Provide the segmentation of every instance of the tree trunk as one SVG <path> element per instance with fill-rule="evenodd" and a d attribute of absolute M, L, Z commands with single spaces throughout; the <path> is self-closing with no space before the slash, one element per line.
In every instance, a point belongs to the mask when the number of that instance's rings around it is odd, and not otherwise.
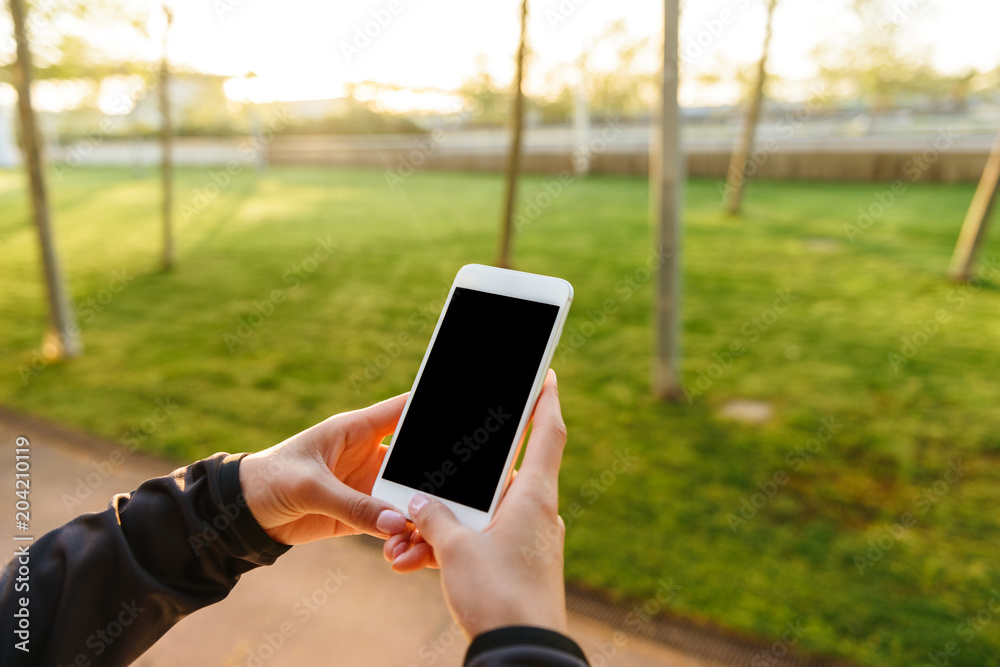
<path fill-rule="evenodd" d="M 573 158 L 573 174 L 579 176 L 586 176 L 590 172 L 592 158 L 590 146 L 590 107 L 586 94 L 584 78 L 587 74 L 581 69 L 580 73 L 581 81 L 573 88 L 573 104 L 572 123 L 575 148 Z"/>
<path fill-rule="evenodd" d="M 64 288 L 58 253 L 52 232 L 45 177 L 43 172 L 39 133 L 31 100 L 32 60 L 25 27 L 27 19 L 23 0 L 9 0 L 16 44 L 16 58 L 13 70 L 14 79 L 18 94 L 18 105 L 25 165 L 29 177 L 33 217 L 38 233 L 42 264 L 47 293 L 49 321 L 42 349 L 45 357 L 51 359 L 70 358 L 82 354 L 82 346 L 70 299 Z"/>
<path fill-rule="evenodd" d="M 528 10 L 527 0 L 522 0 L 520 36 L 516 59 L 516 69 L 513 90 L 514 94 L 512 114 L 513 130 L 506 168 L 506 186 L 503 215 L 501 223 L 501 233 L 500 246 L 496 265 L 507 269 L 511 264 L 511 251 L 513 232 L 513 219 L 517 185 L 520 173 L 524 107 L 524 99 L 522 86 L 524 61 L 526 46 L 526 22 Z"/>
<path fill-rule="evenodd" d="M 164 4 L 164 11 L 166 15 L 166 29 L 163 40 L 163 50 L 160 69 L 159 94 L 159 102 L 161 117 L 161 168 L 162 192 L 162 266 L 165 271 L 172 270 L 174 263 L 174 246 L 172 212 L 173 188 L 172 124 L 169 89 L 170 74 L 167 51 L 169 35 L 173 17 L 169 8 Z"/>
<path fill-rule="evenodd" d="M 758 64 L 756 81 L 748 101 L 741 135 L 732 155 L 727 177 L 726 196 L 726 206 L 729 213 L 736 216 L 740 211 L 744 186 L 747 179 L 754 136 L 759 117 L 766 80 L 766 65 L 772 33 L 772 22 L 777 0 L 770 0 L 767 11 L 766 30 L 762 54 Z"/>
<path fill-rule="evenodd" d="M 972 268 L 979 245 L 985 236 L 991 211 L 1000 182 L 1000 135 L 998 135 L 964 222 L 949 268 L 949 276 L 956 281 L 968 281 L 972 274 Z"/>
<path fill-rule="evenodd" d="M 684 396 L 680 383 L 681 283 L 680 258 L 681 220 L 684 174 L 684 165 L 680 139 L 680 111 L 678 103 L 678 52 L 679 0 L 664 0 L 664 30 L 662 72 L 662 88 L 654 141 L 650 154 L 650 190 L 657 234 L 656 255 L 652 269 L 658 268 L 655 307 L 655 357 L 653 367 L 653 388 L 655 396 L 661 400 L 678 400 Z"/>

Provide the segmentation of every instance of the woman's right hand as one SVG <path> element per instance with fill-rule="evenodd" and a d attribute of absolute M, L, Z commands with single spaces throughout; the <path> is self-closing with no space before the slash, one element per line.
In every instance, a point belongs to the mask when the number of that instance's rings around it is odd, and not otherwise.
<path fill-rule="evenodd" d="M 442 572 L 442 585 L 449 608 L 457 624 L 471 637 L 496 628 L 514 625 L 538 626 L 566 633 L 565 589 L 563 575 L 563 549 L 565 526 L 558 512 L 558 475 L 567 432 L 561 414 L 555 373 L 550 370 L 535 408 L 532 430 L 522 465 L 507 491 L 490 525 L 482 533 L 462 525 L 444 504 L 421 494 L 411 500 L 409 510 L 417 531 L 395 536 L 385 545 L 387 556 L 392 556 L 393 570 L 404 572 L 427 566 L 439 566 Z"/>

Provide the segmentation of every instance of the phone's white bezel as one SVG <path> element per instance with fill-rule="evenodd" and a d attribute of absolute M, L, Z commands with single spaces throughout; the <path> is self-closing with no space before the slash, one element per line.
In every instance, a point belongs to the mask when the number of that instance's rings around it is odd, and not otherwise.
<path fill-rule="evenodd" d="M 520 418 L 515 436 L 488 511 L 483 511 L 449 500 L 434 496 L 452 510 L 462 524 L 478 530 L 484 529 L 492 519 L 511 476 L 525 433 L 561 335 L 573 297 L 573 287 L 563 279 L 474 264 L 461 267 L 451 288 L 422 360 L 400 419 L 400 425 L 405 419 L 413 393 L 418 385 L 456 287 L 461 287 L 555 305 L 560 309 L 553 325 L 523 413 Z M 400 428 L 396 428 L 370 495 L 389 502 L 399 509 L 409 518 L 408 507 L 409 500 L 420 491 L 382 478 L 391 454 Z"/>

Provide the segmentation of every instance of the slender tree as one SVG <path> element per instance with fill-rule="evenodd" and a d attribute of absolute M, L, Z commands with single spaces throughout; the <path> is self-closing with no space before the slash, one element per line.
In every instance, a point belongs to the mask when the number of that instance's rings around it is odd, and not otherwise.
<path fill-rule="evenodd" d="M 517 187 L 521 165 L 524 97 L 522 88 L 524 61 L 526 48 L 526 25 L 528 10 L 528 0 L 521 0 L 520 35 L 516 58 L 516 68 L 513 86 L 513 99 L 512 118 L 513 128 L 506 170 L 506 184 L 503 215 L 501 223 L 501 237 L 496 266 L 507 268 L 511 263 L 511 249 L 513 238 L 513 219 Z"/>
<path fill-rule="evenodd" d="M 51 227 L 50 211 L 40 146 L 40 137 L 31 100 L 32 59 L 26 30 L 27 10 L 23 0 L 9 0 L 16 45 L 16 60 L 14 64 L 13 76 L 18 94 L 18 106 L 25 166 L 28 172 L 33 216 L 38 233 L 43 271 L 47 292 L 49 323 L 43 346 L 43 354 L 50 359 L 70 358 L 82 354 L 82 346 L 69 295 L 65 291 L 55 240 Z"/>
<path fill-rule="evenodd" d="M 133 30 L 140 35 L 145 34 L 146 17 L 137 4 L 128 0 L 58 0 L 60 2 L 21 0 L 31 16 L 32 40 L 36 43 L 45 45 L 44 59 L 33 61 L 32 80 L 86 82 L 97 87 L 103 79 L 110 76 L 136 74 L 144 76 L 149 75 L 148 64 L 142 61 L 132 60 L 125 62 L 105 51 L 102 41 L 108 33 L 117 34 Z M 13 83 L 13 54 L 7 54 L 5 42 L 0 45 L 0 81 Z"/>
<path fill-rule="evenodd" d="M 168 56 L 168 42 L 174 16 L 168 5 L 163 5 L 166 21 L 166 28 L 164 32 L 159 77 L 159 102 L 161 117 L 161 168 L 162 190 L 162 267 L 166 272 L 173 268 L 175 255 L 172 218 L 173 200 L 173 134 L 170 99 L 170 72 Z"/>
<path fill-rule="evenodd" d="M 650 151 L 650 187 L 656 238 L 657 289 L 655 299 L 655 354 L 653 366 L 653 387 L 655 396 L 662 400 L 678 400 L 684 396 L 680 382 L 681 279 L 680 262 L 681 220 L 684 174 L 684 166 L 680 140 L 680 110 L 678 102 L 678 54 L 679 0 L 664 0 L 664 25 L 661 90 L 654 141 Z"/>
<path fill-rule="evenodd" d="M 728 173 L 726 191 L 726 206 L 729 213 L 735 215 L 739 213 L 741 205 L 744 185 L 748 177 L 749 165 L 755 132 L 759 117 L 766 80 L 766 67 L 772 32 L 772 23 L 777 0 L 769 0 L 767 15 L 765 37 L 761 57 L 758 63 L 756 81 L 748 99 L 741 135 L 732 155 Z"/>
<path fill-rule="evenodd" d="M 971 278 L 972 268 L 978 248 L 986 234 L 990 215 L 1000 183 L 1000 135 L 998 135 L 966 216 L 950 265 L 949 274 L 952 279 L 958 281 L 967 281 Z"/>

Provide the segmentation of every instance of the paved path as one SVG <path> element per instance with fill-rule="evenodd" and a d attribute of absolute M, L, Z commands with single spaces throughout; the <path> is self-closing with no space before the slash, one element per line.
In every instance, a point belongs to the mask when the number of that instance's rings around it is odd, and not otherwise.
<path fill-rule="evenodd" d="M 373 538 L 336 538 L 292 549 L 273 566 L 249 572 L 225 601 L 186 617 L 134 664 L 146 667 L 173 665 L 267 667 L 308 665 L 429 667 L 433 665 L 460 665 L 467 644 L 449 616 L 440 591 L 437 571 L 425 571 L 405 576 L 392 573 Z M 0 410 L 0 481 L 13 486 L 14 439 L 21 434 L 31 441 L 31 527 L 36 537 L 83 512 L 104 510 L 112 494 L 133 489 L 146 478 L 167 473 L 175 467 L 170 462 L 121 449 L 98 439 Z M 710 667 L 710 663 L 691 658 L 658 644 L 631 637 L 608 658 L 614 629 L 587 618 L 571 614 L 569 631 L 589 655 L 594 667 L 660 665 L 679 667 Z M 0 490 L 0 497 L 9 499 L 8 511 L 0 511 L 0 539 L 13 534 L 13 494 Z"/>

